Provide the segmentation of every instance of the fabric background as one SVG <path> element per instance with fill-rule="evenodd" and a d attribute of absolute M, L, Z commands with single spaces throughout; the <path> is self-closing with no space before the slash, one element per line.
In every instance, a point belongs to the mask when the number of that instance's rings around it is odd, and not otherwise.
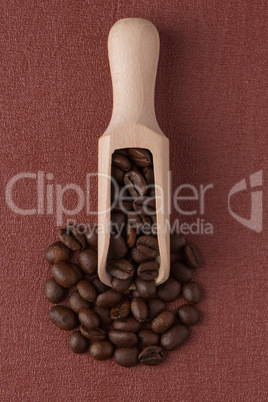
<path fill-rule="evenodd" d="M 155 1 L 47 0 L 1 0 L 1 15 L 1 217 L 2 261 L 0 273 L 1 285 L 1 400 L 36 401 L 103 401 L 264 401 L 268 399 L 267 382 L 267 232 L 257 233 L 235 221 L 228 212 L 227 196 L 233 185 L 243 179 L 249 184 L 249 175 L 256 172 L 267 169 L 267 2 L 263 0 L 207 0 Z M 186 344 L 172 353 L 164 364 L 154 368 L 140 366 L 128 369 L 116 366 L 114 362 L 96 362 L 87 354 L 79 357 L 68 350 L 68 335 L 52 325 L 48 319 L 49 303 L 44 299 L 43 290 L 50 269 L 43 257 L 43 250 L 57 238 L 56 214 L 23 216 L 15 213 L 8 207 L 4 195 L 8 181 L 17 173 L 42 171 L 54 175 L 52 180 L 45 179 L 45 184 L 62 185 L 75 183 L 85 189 L 85 174 L 97 171 L 97 143 L 108 124 L 112 108 L 112 92 L 107 54 L 107 38 L 109 30 L 115 21 L 125 17 L 142 17 L 151 20 L 159 30 L 161 41 L 160 59 L 156 87 L 156 112 L 160 127 L 169 138 L 173 193 L 180 184 L 189 183 L 195 186 L 213 184 L 214 188 L 208 191 L 205 198 L 205 216 L 201 215 L 196 201 L 182 206 L 186 209 L 198 209 L 197 215 L 181 216 L 173 209 L 171 219 L 190 223 L 199 218 L 213 224 L 214 235 L 188 235 L 203 251 L 205 263 L 196 273 L 195 278 L 203 287 L 203 298 L 201 303 L 202 321 L 194 328 Z M 36 208 L 36 180 L 26 179 L 14 186 L 13 201 L 22 208 Z M 250 191 L 245 191 L 233 197 L 232 207 L 239 215 L 250 218 Z M 88 216 L 84 208 L 75 218 L 79 222 L 96 222 L 96 217 Z M 65 205 L 73 209 L 77 201 L 71 190 L 64 197 Z M 94 182 L 91 193 L 91 206 L 97 205 L 97 188 Z"/>

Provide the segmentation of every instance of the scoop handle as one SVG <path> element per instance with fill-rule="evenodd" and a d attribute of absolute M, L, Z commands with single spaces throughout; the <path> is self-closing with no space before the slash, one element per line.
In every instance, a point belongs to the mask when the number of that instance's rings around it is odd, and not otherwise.
<path fill-rule="evenodd" d="M 156 120 L 154 106 L 154 99 L 155 83 L 159 54 L 159 36 L 156 27 L 148 20 L 137 18 L 126 18 L 116 22 L 110 31 L 108 39 L 108 50 L 113 89 L 113 111 L 111 121 L 109 127 L 114 129 L 129 123 L 138 123 L 146 125 L 156 131 L 161 131 Z"/>

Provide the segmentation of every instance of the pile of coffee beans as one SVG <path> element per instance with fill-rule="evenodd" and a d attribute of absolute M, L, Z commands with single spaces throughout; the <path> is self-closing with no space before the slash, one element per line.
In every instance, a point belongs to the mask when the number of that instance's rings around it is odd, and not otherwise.
<path fill-rule="evenodd" d="M 126 367 L 134 366 L 140 363 L 151 367 L 160 364 L 166 357 L 168 352 L 180 346 L 188 337 L 190 333 L 189 327 L 198 323 L 201 315 L 195 305 L 200 300 L 201 294 L 199 285 L 191 280 L 195 271 L 201 264 L 201 255 L 198 249 L 192 244 L 187 244 L 185 237 L 180 234 L 172 234 L 170 239 L 172 260 L 169 279 L 161 285 L 156 287 L 154 283 L 158 268 L 153 260 L 140 261 L 131 278 L 135 278 L 136 290 L 130 290 L 121 285 L 111 289 L 101 282 L 97 274 L 97 226 L 87 227 L 83 234 L 78 226 L 69 226 L 59 231 L 59 240 L 48 247 L 45 253 L 46 260 L 52 265 L 51 270 L 52 277 L 48 279 L 45 285 L 45 295 L 48 301 L 54 305 L 49 312 L 49 319 L 62 330 L 72 331 L 69 340 L 69 346 L 74 353 L 84 353 L 88 351 L 95 360 L 106 360 L 113 357 L 117 364 Z M 122 282 L 130 283 L 127 272 L 132 269 L 128 261 L 122 264 L 119 257 L 109 262 L 108 269 L 113 277 Z M 137 244 L 134 248 L 143 254 L 148 244 L 147 240 Z M 137 248 L 142 244 L 141 251 Z M 181 296 L 183 300 L 181 305 Z"/>
<path fill-rule="evenodd" d="M 123 292 L 129 289 L 133 283 L 142 297 L 149 297 L 155 293 L 155 280 L 158 275 L 159 265 L 155 260 L 159 255 L 157 235 L 155 193 L 153 162 L 152 154 L 148 150 L 139 148 L 128 148 L 115 151 L 112 156 L 112 162 L 111 173 L 113 180 L 111 180 L 111 230 L 110 243 L 107 260 L 107 271 L 111 278 L 111 284 L 112 288 L 119 292 Z"/>

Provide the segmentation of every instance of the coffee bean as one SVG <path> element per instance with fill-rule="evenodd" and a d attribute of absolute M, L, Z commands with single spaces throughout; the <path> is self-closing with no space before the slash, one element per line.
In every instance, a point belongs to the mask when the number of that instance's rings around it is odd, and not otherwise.
<path fill-rule="evenodd" d="M 159 365 L 164 359 L 164 353 L 162 348 L 158 346 L 149 346 L 142 350 L 139 355 L 139 359 L 140 363 L 145 364 L 143 365 L 154 366 Z"/>
<path fill-rule="evenodd" d="M 140 344 L 144 347 L 155 345 L 158 345 L 159 341 L 159 335 L 152 331 L 152 330 L 145 328 L 141 330 L 140 330 L 138 334 Z"/>
<path fill-rule="evenodd" d="M 171 327 L 175 321 L 175 316 L 172 312 L 168 310 L 165 310 L 162 312 L 152 321 L 151 326 L 152 330 L 157 333 L 159 334 L 163 333 Z"/>
<path fill-rule="evenodd" d="M 108 287 L 108 286 L 101 282 L 99 278 L 97 277 L 93 279 L 92 279 L 91 283 L 93 284 L 96 289 L 98 293 L 103 293 L 111 288 Z"/>
<path fill-rule="evenodd" d="M 82 298 L 76 290 L 74 293 L 73 292 L 69 298 L 69 303 L 70 307 L 75 313 L 79 313 L 82 309 L 89 308 L 91 307 L 90 303 Z"/>
<path fill-rule="evenodd" d="M 117 348 L 114 353 L 114 357 L 117 364 L 124 367 L 131 367 L 137 365 L 139 362 L 138 357 L 139 353 L 139 349 L 136 347 L 131 347 L 129 348 Z"/>
<path fill-rule="evenodd" d="M 125 257 L 128 251 L 128 248 L 125 240 L 122 235 L 113 235 L 113 233 L 110 237 L 110 242 L 108 254 L 108 258 L 109 260 L 112 259 L 116 260 L 121 259 Z"/>
<path fill-rule="evenodd" d="M 198 323 L 200 319 L 200 313 L 198 309 L 194 306 L 188 305 L 187 304 L 180 306 L 178 309 L 178 316 L 181 322 L 186 325 L 190 326 L 194 325 Z"/>
<path fill-rule="evenodd" d="M 147 280 L 153 280 L 157 278 L 159 269 L 159 265 L 156 262 L 152 261 L 147 261 L 139 264 L 139 265 L 137 268 L 137 275 L 140 279 Z"/>
<path fill-rule="evenodd" d="M 69 345 L 72 351 L 79 354 L 85 353 L 88 350 L 89 344 L 86 338 L 78 331 L 72 333 L 69 339 Z"/>
<path fill-rule="evenodd" d="M 134 298 L 131 303 L 131 311 L 133 315 L 139 322 L 145 322 L 148 316 L 148 308 L 146 302 L 141 298 Z"/>
<path fill-rule="evenodd" d="M 65 261 L 69 259 L 70 255 L 71 252 L 69 248 L 65 246 L 62 242 L 55 242 L 45 250 L 45 257 L 49 264 L 53 265 L 53 264 L 58 262 L 61 261 Z"/>
<path fill-rule="evenodd" d="M 126 226 L 126 239 L 128 247 L 130 248 L 134 246 L 136 241 L 136 233 L 135 229 L 128 224 Z"/>
<path fill-rule="evenodd" d="M 139 293 L 141 297 L 146 298 L 150 298 L 154 296 L 156 292 L 156 288 L 155 283 L 154 281 L 146 281 L 139 278 L 136 278 L 135 280 L 135 284 L 136 288 Z"/>
<path fill-rule="evenodd" d="M 188 328 L 183 325 L 179 324 L 176 324 L 164 333 L 161 337 L 160 344 L 161 342 L 162 347 L 169 351 L 171 351 L 175 349 L 182 344 L 189 335 L 190 333 Z"/>
<path fill-rule="evenodd" d="M 193 270 L 190 268 L 189 268 L 183 263 L 179 261 L 176 261 L 171 264 L 170 271 L 171 275 L 177 280 L 183 282 L 187 282 L 191 280 L 193 275 Z"/>
<path fill-rule="evenodd" d="M 150 258 L 156 258 L 159 254 L 158 242 L 157 238 L 156 238 L 152 236 L 141 236 L 137 239 L 136 244 L 136 246 L 139 251 L 146 256 Z"/>
<path fill-rule="evenodd" d="M 148 186 L 152 185 L 154 182 L 154 172 L 152 167 L 145 167 L 142 169 L 142 173 L 145 179 Z"/>
<path fill-rule="evenodd" d="M 61 241 L 70 249 L 75 251 L 80 250 L 85 248 L 85 244 L 86 244 L 84 235 L 80 233 L 79 228 L 76 226 L 70 225 L 65 228 L 59 230 L 59 236 Z"/>
<path fill-rule="evenodd" d="M 128 220 L 128 224 L 138 232 L 142 232 L 144 227 L 150 228 L 151 224 L 151 218 L 148 216 L 137 214 L 136 212 L 132 211 L 130 212 L 129 212 L 127 216 Z"/>
<path fill-rule="evenodd" d="M 142 253 L 138 249 L 137 247 L 133 247 L 131 250 L 130 255 L 133 260 L 138 263 L 140 263 L 148 260 L 151 257 L 146 256 Z"/>
<path fill-rule="evenodd" d="M 185 301 L 192 305 L 193 304 L 195 304 L 199 302 L 201 295 L 201 290 L 199 286 L 196 282 L 188 282 L 183 285 L 182 294 L 183 297 Z"/>
<path fill-rule="evenodd" d="M 130 347 L 134 346 L 138 343 L 138 339 L 136 334 L 132 332 L 127 331 L 123 331 L 111 330 L 113 331 L 109 331 L 108 336 L 111 342 L 117 346 L 118 347 Z"/>
<path fill-rule="evenodd" d="M 123 280 L 119 279 L 115 277 L 112 277 L 111 284 L 112 288 L 119 293 L 124 293 L 128 290 L 132 283 L 132 278 Z"/>
<path fill-rule="evenodd" d="M 66 297 L 67 293 L 66 289 L 64 288 L 56 282 L 54 278 L 49 278 L 46 283 L 45 286 L 44 292 L 46 297 L 48 301 L 54 304 L 60 303 L 65 297 Z"/>
<path fill-rule="evenodd" d="M 139 331 L 141 327 L 141 323 L 138 321 L 132 316 L 128 316 L 126 319 L 122 320 L 117 320 L 113 321 L 112 325 L 114 330 L 124 331 L 128 331 L 133 332 L 135 333 Z"/>
<path fill-rule="evenodd" d="M 80 331 L 82 335 L 86 338 L 91 340 L 92 341 L 100 341 L 105 340 L 107 335 L 105 331 L 103 329 L 99 328 L 94 328 L 90 329 L 86 327 L 83 325 L 80 326 Z"/>
<path fill-rule="evenodd" d="M 125 228 L 126 224 L 127 217 L 126 214 L 118 211 L 113 211 L 111 214 L 111 230 L 112 232 L 112 228 L 116 234 L 121 233 L 122 233 L 124 228 Z"/>
<path fill-rule="evenodd" d="M 94 226 L 89 226 L 87 227 L 84 235 L 89 246 L 96 248 L 98 245 L 98 238 L 97 225 L 92 225 Z"/>
<path fill-rule="evenodd" d="M 59 284 L 65 288 L 70 288 L 75 285 L 78 281 L 79 279 L 78 275 L 74 271 L 69 264 L 65 262 L 60 261 L 58 262 L 52 266 L 51 271 L 53 277 Z"/>
<path fill-rule="evenodd" d="M 151 166 L 152 164 L 152 158 L 150 152 L 147 151 L 147 150 L 139 148 L 128 148 L 127 151 L 128 155 L 133 163 L 134 163 L 138 166 L 144 167 Z"/>
<path fill-rule="evenodd" d="M 102 341 L 94 342 L 90 345 L 89 350 L 89 351 L 91 355 L 94 359 L 102 361 L 105 360 L 109 359 L 113 356 L 114 348 L 113 344 L 108 340 L 106 340 Z"/>
<path fill-rule="evenodd" d="M 161 300 L 157 298 L 153 299 L 151 299 L 147 301 L 148 310 L 149 314 L 149 319 L 151 320 L 158 316 L 160 313 L 164 311 L 166 307 L 164 302 Z"/>
<path fill-rule="evenodd" d="M 110 307 L 108 308 L 112 307 L 117 304 L 122 300 L 122 295 L 113 289 L 110 289 L 105 292 L 101 294 L 98 295 L 96 300 L 96 304 L 100 306 L 105 308 Z"/>
<path fill-rule="evenodd" d="M 127 149 L 121 148 L 122 149 L 118 149 L 114 151 L 114 154 L 127 156 L 128 154 L 127 153 Z"/>
<path fill-rule="evenodd" d="M 112 320 L 117 320 L 117 319 L 121 320 L 122 319 L 127 318 L 130 313 L 130 304 L 129 300 L 125 299 L 126 300 L 123 300 L 112 308 L 110 312 L 110 316 Z"/>
<path fill-rule="evenodd" d="M 160 299 L 167 303 L 171 302 L 178 298 L 181 292 L 181 283 L 172 278 L 169 278 L 166 282 L 160 285 L 157 289 L 157 294 Z"/>
<path fill-rule="evenodd" d="M 107 272 L 112 276 L 122 280 L 126 280 L 132 278 L 134 274 L 134 267 L 131 263 L 131 262 L 125 259 L 121 259 L 119 260 L 109 260 L 107 267 Z"/>
<path fill-rule="evenodd" d="M 139 214 L 147 216 L 151 216 L 155 215 L 156 212 L 155 199 L 151 197 L 145 196 L 144 196 L 136 198 L 133 202 L 133 208 L 136 213 Z"/>
<path fill-rule="evenodd" d="M 121 154 L 113 153 L 112 158 L 112 165 L 117 167 L 126 172 L 130 170 L 131 170 L 131 163 L 129 159 L 125 156 Z"/>
<path fill-rule="evenodd" d="M 123 183 L 123 180 L 125 173 L 123 170 L 115 166 L 112 166 L 111 169 L 111 176 L 115 179 L 117 183 Z"/>
<path fill-rule="evenodd" d="M 132 197 L 135 198 L 142 196 L 146 193 L 147 189 L 147 185 L 145 180 L 142 174 L 137 171 L 131 170 L 124 175 L 123 181 L 125 185 L 125 186 Z"/>
<path fill-rule="evenodd" d="M 79 263 L 82 270 L 88 275 L 95 275 L 97 272 L 98 261 L 97 252 L 94 250 L 89 248 L 80 252 L 78 256 Z"/>
<path fill-rule="evenodd" d="M 83 309 L 79 311 L 78 316 L 81 323 L 83 325 L 87 328 L 90 329 L 97 327 L 100 325 L 100 320 L 98 316 L 94 311 L 89 308 L 85 309 Z"/>
<path fill-rule="evenodd" d="M 94 302 L 95 301 L 97 296 L 97 292 L 94 286 L 86 280 L 82 280 L 78 282 L 76 286 L 79 293 L 81 297 L 82 297 L 90 302 Z"/>
<path fill-rule="evenodd" d="M 82 280 L 84 277 L 84 272 L 80 269 L 79 265 L 78 265 L 74 263 L 68 262 L 69 267 L 73 269 L 72 270 L 77 274 L 78 278 L 78 280 Z"/>
<path fill-rule="evenodd" d="M 178 253 L 186 244 L 186 239 L 184 235 L 182 234 L 174 233 L 170 235 L 170 253 Z"/>
<path fill-rule="evenodd" d="M 100 319 L 100 322 L 102 326 L 110 325 L 112 323 L 112 319 L 110 317 L 110 312 L 109 308 L 104 308 L 100 306 L 96 305 L 95 304 L 93 311 L 97 314 Z"/>
<path fill-rule="evenodd" d="M 190 268 L 195 269 L 201 266 L 202 261 L 202 257 L 201 253 L 197 247 L 191 244 L 189 244 L 183 248 L 183 256 L 186 263 Z"/>
<path fill-rule="evenodd" d="M 54 306 L 50 309 L 49 314 L 49 319 L 62 330 L 68 331 L 74 328 L 78 325 L 78 321 L 77 316 L 70 308 L 64 306 L 58 305 L 59 306 Z"/>

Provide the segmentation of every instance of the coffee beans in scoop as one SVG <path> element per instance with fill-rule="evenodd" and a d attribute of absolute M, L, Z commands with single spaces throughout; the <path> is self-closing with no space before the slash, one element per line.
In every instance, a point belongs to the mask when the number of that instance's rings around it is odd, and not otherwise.
<path fill-rule="evenodd" d="M 198 284 L 192 280 L 195 271 L 201 264 L 201 254 L 197 247 L 188 243 L 182 234 L 172 234 L 170 238 L 171 242 L 171 249 L 174 254 L 172 259 L 179 255 L 179 259 L 171 264 L 170 277 L 166 282 L 156 287 L 155 282 L 159 267 L 155 260 L 157 253 L 157 237 L 151 233 L 146 235 L 138 230 L 135 223 L 135 235 L 131 241 L 125 237 L 130 230 L 125 228 L 119 242 L 126 245 L 127 252 L 122 256 L 122 247 L 112 253 L 120 258 L 113 257 L 107 261 L 107 270 L 113 279 L 114 287 L 110 288 L 101 282 L 97 274 L 97 226 L 89 226 L 84 234 L 81 234 L 78 227 L 64 228 L 59 233 L 60 240 L 46 249 L 45 257 L 50 266 L 51 277 L 47 281 L 44 288 L 45 297 L 53 305 L 49 312 L 49 320 L 62 331 L 70 331 L 69 346 L 71 351 L 78 354 L 89 353 L 93 359 L 101 361 L 112 359 L 120 366 L 131 367 L 140 364 L 147 366 L 156 366 L 165 361 L 169 353 L 183 344 L 190 335 L 190 327 L 195 326 L 200 320 L 200 314 L 197 305 L 201 297 L 201 290 Z M 147 152 L 122 150 L 113 158 L 115 167 L 124 173 L 133 169 L 145 175 L 143 180 L 152 182 L 152 157 Z M 128 215 L 118 211 L 113 214 L 121 224 L 129 222 Z M 135 222 L 144 222 L 139 215 L 135 215 Z M 128 290 L 134 280 L 137 290 Z M 131 253 L 129 243 L 133 244 Z M 78 261 L 77 265 L 72 261 Z"/>

